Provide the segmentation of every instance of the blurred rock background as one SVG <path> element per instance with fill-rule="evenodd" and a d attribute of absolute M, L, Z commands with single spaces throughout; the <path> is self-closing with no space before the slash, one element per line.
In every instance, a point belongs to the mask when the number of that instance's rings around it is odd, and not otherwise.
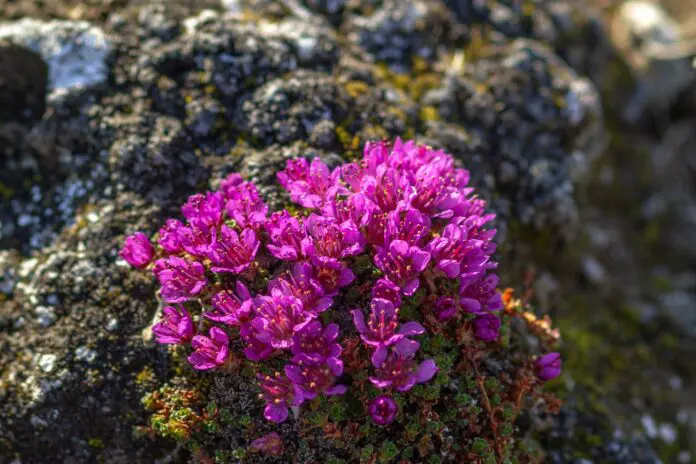
<path fill-rule="evenodd" d="M 168 443 L 135 436 L 132 429 L 147 420 L 139 398 L 168 377 L 166 351 L 148 344 L 141 335 L 157 309 L 151 280 L 131 272 L 116 257 L 124 235 L 139 230 L 153 233 L 190 193 L 213 187 L 227 172 L 238 171 L 262 184 L 269 199 L 279 194 L 273 175 L 292 156 L 320 156 L 330 164 L 355 155 L 365 140 L 402 136 L 446 148 L 471 170 L 473 180 L 499 216 L 503 284 L 531 293 L 540 314 L 550 314 L 561 329 L 566 370 L 554 387 L 566 403 L 558 418 L 528 417 L 538 430 L 549 462 L 689 463 L 696 452 L 696 193 L 696 1 L 343 0 L 0 0 L 0 462 L 152 462 L 156 459 L 186 461 L 186 452 Z"/>

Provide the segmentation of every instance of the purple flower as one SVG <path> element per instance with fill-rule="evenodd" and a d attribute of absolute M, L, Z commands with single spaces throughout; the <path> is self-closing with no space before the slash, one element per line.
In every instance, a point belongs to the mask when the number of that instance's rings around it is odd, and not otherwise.
<path fill-rule="evenodd" d="M 331 296 L 327 296 L 320 282 L 314 278 L 314 269 L 309 263 L 305 262 L 295 263 L 291 274 L 275 279 L 271 280 L 268 285 L 269 290 L 277 288 L 284 294 L 294 296 L 301 300 L 305 311 L 317 315 L 326 310 L 332 305 L 332 300 Z"/>
<path fill-rule="evenodd" d="M 255 362 L 259 362 L 270 358 L 275 351 L 271 345 L 261 340 L 258 335 L 258 331 L 250 323 L 242 323 L 240 330 L 240 335 L 247 344 L 243 351 L 246 357 L 250 360 Z"/>
<path fill-rule="evenodd" d="M 404 339 L 397 343 L 389 353 L 385 361 L 376 371 L 375 376 L 370 376 L 370 381 L 377 387 L 382 389 L 387 388 L 394 388 L 399 391 L 404 392 L 410 390 L 415 384 L 427 382 L 436 374 L 438 370 L 434 360 L 430 359 L 422 362 L 420 365 L 416 365 L 414 356 L 420 345 L 418 342 L 406 339 Z"/>
<path fill-rule="evenodd" d="M 157 260 L 153 268 L 153 272 L 156 276 L 162 285 L 161 294 L 164 301 L 174 303 L 180 303 L 188 300 L 199 294 L 207 285 L 204 266 L 198 262 L 191 262 L 176 256 L 170 256 L 169 258 Z"/>
<path fill-rule="evenodd" d="M 472 282 L 468 282 L 464 281 L 460 287 L 460 303 L 466 312 L 473 314 L 484 314 L 482 313 L 497 311 L 503 308 L 503 304 L 501 295 L 497 290 L 498 276 L 494 274 L 489 274 Z"/>
<path fill-rule="evenodd" d="M 220 230 L 220 238 L 215 238 L 208 251 L 207 256 L 213 262 L 212 270 L 215 272 L 230 272 L 239 274 L 248 269 L 254 260 L 260 244 L 255 232 L 251 229 L 245 229 L 239 234 L 235 231 L 224 224 Z"/>
<path fill-rule="evenodd" d="M 453 186 L 455 180 L 454 173 L 451 167 L 452 160 L 448 156 L 447 159 L 440 158 L 436 161 L 432 161 L 420 167 L 413 177 L 414 193 L 410 199 L 411 205 L 425 214 L 435 218 L 452 218 L 456 212 L 466 200 L 467 192 Z"/>
<path fill-rule="evenodd" d="M 367 198 L 377 205 L 381 211 L 387 213 L 396 209 L 405 198 L 406 193 L 411 191 L 411 188 L 406 177 L 402 176 L 397 170 L 389 168 L 379 169 L 375 176 L 368 176 L 363 179 L 362 184 L 362 190 Z"/>
<path fill-rule="evenodd" d="M 252 449 L 271 456 L 279 456 L 283 454 L 284 448 L 284 444 L 282 438 L 275 432 L 271 432 L 253 441 L 250 445 Z"/>
<path fill-rule="evenodd" d="M 476 317 L 474 321 L 475 334 L 477 339 L 484 341 L 492 341 L 498 338 L 500 326 L 500 320 L 496 315 L 490 314 L 483 314 Z"/>
<path fill-rule="evenodd" d="M 226 204 L 226 209 L 228 216 L 236 221 L 237 225 L 241 228 L 245 228 L 250 227 L 256 229 L 265 223 L 268 211 L 268 207 L 261 198 L 254 184 L 247 182 L 243 182 L 227 190 L 228 200 Z"/>
<path fill-rule="evenodd" d="M 287 349 L 291 347 L 293 335 L 300 330 L 314 318 L 312 314 L 303 310 L 302 303 L 298 298 L 288 295 L 284 295 L 278 288 L 271 290 L 271 295 L 258 297 L 254 299 L 257 316 L 251 322 L 252 327 L 256 330 L 258 339 L 263 342 L 268 344 L 277 349 Z"/>
<path fill-rule="evenodd" d="M 186 309 L 181 306 L 176 307 L 168 306 L 163 309 L 163 316 L 162 321 L 153 326 L 152 331 L 155 336 L 158 343 L 165 344 L 181 344 L 191 339 L 194 335 L 194 328 L 192 320 Z"/>
<path fill-rule="evenodd" d="M 126 238 L 122 249 L 119 254 L 126 261 L 132 266 L 141 269 L 146 267 L 151 261 L 154 255 L 154 250 L 147 236 L 141 232 L 136 232 L 136 233 Z"/>
<path fill-rule="evenodd" d="M 372 289 L 372 299 L 381 299 L 389 301 L 393 304 L 394 307 L 401 307 L 401 302 L 400 289 L 390 281 L 384 278 L 379 278 Z"/>
<path fill-rule="evenodd" d="M 338 197 L 325 203 L 321 210 L 322 214 L 326 217 L 334 218 L 340 224 L 349 222 L 360 227 L 366 226 L 369 222 L 372 214 L 378 211 L 377 207 L 371 202 L 365 198 L 361 193 L 349 195 L 348 197 Z"/>
<path fill-rule="evenodd" d="M 339 225 L 335 219 L 318 215 L 313 213 L 305 221 L 307 236 L 302 242 L 302 250 L 304 255 L 322 263 L 328 260 L 336 260 L 361 253 L 364 247 L 364 238 L 355 224 L 351 221 L 347 221 Z"/>
<path fill-rule="evenodd" d="M 229 339 L 226 333 L 222 330 L 216 327 L 212 327 L 209 332 L 209 337 L 198 335 L 194 336 L 191 343 L 195 351 L 187 359 L 196 370 L 208 370 L 224 364 L 229 353 L 228 347 Z"/>
<path fill-rule="evenodd" d="M 327 261 L 315 263 L 314 267 L 315 271 L 314 275 L 315 279 L 319 282 L 327 296 L 333 296 L 337 293 L 339 288 L 349 285 L 355 278 L 354 273 L 341 262 L 336 260 L 325 260 Z"/>
<path fill-rule="evenodd" d="M 366 142 L 363 152 L 363 158 L 365 166 L 368 172 L 375 173 L 378 167 L 387 164 L 392 155 L 397 156 L 399 155 L 395 153 L 391 153 L 392 145 L 386 141 L 379 141 L 375 142 Z"/>
<path fill-rule="evenodd" d="M 208 227 L 215 227 L 221 222 L 224 205 L 224 197 L 222 193 L 218 192 L 207 192 L 205 195 L 201 194 L 192 195 L 187 202 L 182 208 L 183 215 L 190 221 L 195 219 L 200 221 Z"/>
<path fill-rule="evenodd" d="M 364 235 L 368 244 L 380 247 L 384 246 L 387 223 L 388 213 L 383 213 L 378 210 L 371 213 L 369 221 L 364 228 Z"/>
<path fill-rule="evenodd" d="M 340 170 L 336 169 L 331 173 L 327 166 L 317 157 L 310 164 L 304 157 L 293 160 L 288 160 L 285 170 L 277 174 L 278 181 L 289 193 L 292 201 L 304 207 L 316 209 L 321 207 L 327 199 L 338 193 L 349 193 L 340 184 Z"/>
<path fill-rule="evenodd" d="M 238 173 L 230 173 L 225 179 L 221 181 L 220 185 L 219 190 L 223 195 L 226 201 L 228 200 L 236 190 L 237 186 L 238 186 L 244 182 L 243 177 Z"/>
<path fill-rule="evenodd" d="M 415 246 L 410 246 L 407 242 L 400 240 L 394 240 L 386 247 L 380 248 L 374 259 L 376 265 L 385 275 L 390 281 L 399 287 L 404 294 L 409 296 L 413 295 L 419 286 L 419 275 L 427 266 L 430 260 L 430 253 L 427 252 Z"/>
<path fill-rule="evenodd" d="M 168 219 L 163 227 L 159 231 L 158 243 L 165 250 L 170 253 L 177 253 L 183 250 L 183 248 L 178 238 L 180 233 L 179 230 L 184 227 L 183 223 L 175 219 Z"/>
<path fill-rule="evenodd" d="M 236 284 L 236 293 L 229 289 L 222 290 L 213 296 L 212 301 L 213 311 L 204 313 L 205 317 L 211 320 L 225 324 L 238 327 L 245 323 L 250 321 L 252 316 L 252 303 L 251 296 L 248 290 L 239 280 Z"/>
<path fill-rule="evenodd" d="M 293 362 L 298 362 L 302 359 L 309 363 L 320 364 L 326 364 L 336 376 L 340 375 L 343 371 L 343 362 L 339 358 L 342 351 L 341 347 L 336 341 L 338 334 L 338 326 L 335 324 L 330 324 L 323 330 L 320 321 L 312 321 L 294 335 L 293 339 L 292 352 L 294 356 Z"/>
<path fill-rule="evenodd" d="M 552 380 L 560 375 L 562 362 L 560 353 L 556 352 L 552 352 L 542 356 L 536 360 L 535 368 L 537 375 L 541 380 L 546 381 Z"/>
<path fill-rule="evenodd" d="M 295 364 L 286 364 L 285 369 L 286 375 L 294 384 L 298 386 L 304 399 L 311 400 L 320 394 L 324 394 L 328 396 L 341 395 L 345 393 L 348 389 L 343 385 L 335 385 L 336 377 L 340 376 L 343 370 L 341 365 L 340 370 L 333 369 L 325 364 L 317 364 L 308 360 L 304 355 L 299 355 Z"/>
<path fill-rule="evenodd" d="M 425 329 L 417 322 L 408 322 L 399 328 L 398 315 L 398 311 L 390 301 L 381 299 L 373 299 L 371 303 L 371 312 L 366 324 L 362 311 L 356 309 L 351 312 L 355 326 L 359 333 L 362 341 L 376 350 L 372 356 L 372 364 L 378 367 L 383 363 L 387 355 L 387 348 L 402 340 L 405 336 L 418 335 L 424 333 Z"/>
<path fill-rule="evenodd" d="M 281 212 L 272 214 L 265 226 L 271 242 L 267 247 L 270 253 L 277 258 L 286 261 L 296 261 L 302 258 L 302 240 L 307 236 L 304 227 L 297 218 L 293 217 L 285 210 Z"/>
<path fill-rule="evenodd" d="M 197 257 L 205 257 L 208 252 L 211 245 L 215 238 L 214 229 L 199 218 L 193 218 L 189 220 L 189 225 L 180 227 L 176 229 L 178 242 L 184 249 L 187 252 Z"/>
<path fill-rule="evenodd" d="M 421 242 L 429 235 L 431 227 L 431 223 L 430 219 L 415 208 L 403 207 L 389 213 L 387 221 L 385 241 L 402 240 L 406 242 L 410 245 L 420 246 Z"/>
<path fill-rule="evenodd" d="M 259 397 L 267 402 L 264 411 L 264 417 L 271 422 L 280 423 L 285 421 L 288 416 L 288 408 L 302 405 L 303 397 L 300 388 L 292 383 L 287 377 L 276 371 L 273 376 L 258 374 L 259 384 L 262 391 Z"/>
<path fill-rule="evenodd" d="M 471 280 L 477 278 L 485 272 L 485 265 L 488 260 L 481 247 L 482 243 L 477 240 L 468 239 L 466 230 L 454 224 L 449 224 L 445 228 L 441 236 L 435 238 L 429 242 L 426 248 L 431 254 L 439 269 L 451 279 L 461 275 L 462 279 Z"/>
<path fill-rule="evenodd" d="M 436 301 L 434 306 L 433 311 L 435 315 L 439 321 L 445 321 L 451 318 L 456 313 L 457 309 L 457 304 L 454 298 L 448 297 L 439 297 Z"/>
<path fill-rule="evenodd" d="M 398 411 L 398 407 L 395 401 L 391 398 L 385 395 L 380 395 L 373 399 L 368 406 L 368 411 L 374 423 L 381 426 L 385 426 L 391 424 L 395 419 Z"/>

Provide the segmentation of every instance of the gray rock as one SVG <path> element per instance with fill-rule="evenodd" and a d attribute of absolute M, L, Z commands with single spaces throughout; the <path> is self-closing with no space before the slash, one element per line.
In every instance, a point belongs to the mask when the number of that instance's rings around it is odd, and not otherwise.
<path fill-rule="evenodd" d="M 74 89 L 81 89 L 100 84 L 106 80 L 109 70 L 106 61 L 112 49 L 111 42 L 100 28 L 83 21 L 65 21 L 55 20 L 46 22 L 28 18 L 12 22 L 0 22 L 0 39 L 6 39 L 30 49 L 39 54 L 48 65 L 49 77 L 50 98 L 56 98 Z"/>

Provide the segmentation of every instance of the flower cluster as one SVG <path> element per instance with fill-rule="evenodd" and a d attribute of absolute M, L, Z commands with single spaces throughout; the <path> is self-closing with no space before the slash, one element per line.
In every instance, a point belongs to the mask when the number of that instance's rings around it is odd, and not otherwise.
<path fill-rule="evenodd" d="M 303 403 L 320 395 L 342 395 L 348 388 L 339 382 L 344 370 L 340 332 L 356 334 L 370 354 L 372 369 L 368 380 L 381 394 L 366 407 L 375 424 L 388 425 L 397 416 L 397 403 L 389 396 L 430 380 L 439 372 L 434 359 L 420 359 L 418 337 L 427 331 L 421 323 L 429 319 L 438 325 L 461 320 L 482 344 L 498 339 L 502 302 L 493 259 L 495 230 L 487 226 L 494 216 L 484 213 L 485 202 L 473 195 L 467 170 L 456 168 L 450 155 L 415 143 L 367 143 L 362 161 L 330 169 L 320 160 L 291 159 L 277 178 L 292 200 L 303 208 L 297 215 L 285 210 L 271 213 L 254 185 L 235 173 L 224 179 L 218 191 L 192 195 L 181 210 L 185 222 L 170 218 L 159 231 L 155 248 L 142 232 L 127 238 L 121 256 L 137 269 L 150 268 L 161 285 L 160 296 L 167 304 L 161 321 L 152 328 L 158 343 L 188 345 L 193 349 L 187 359 L 196 370 L 226 368 L 232 358 L 243 356 L 262 366 L 258 378 L 266 419 L 277 423 L 287 419 L 291 410 L 296 414 Z M 356 281 L 355 258 L 367 254 L 376 270 L 370 274 L 372 291 L 364 307 L 349 309 L 353 324 L 346 323 L 346 317 L 320 318 L 323 312 L 334 310 L 337 294 Z M 425 306 L 421 321 L 403 319 L 401 309 L 419 291 L 431 304 Z M 539 376 L 546 381 L 558 374 L 561 359 L 554 358 L 539 366 Z M 285 368 L 263 374 L 265 362 L 272 358 L 284 360 Z M 202 306 L 201 316 L 191 313 Z"/>

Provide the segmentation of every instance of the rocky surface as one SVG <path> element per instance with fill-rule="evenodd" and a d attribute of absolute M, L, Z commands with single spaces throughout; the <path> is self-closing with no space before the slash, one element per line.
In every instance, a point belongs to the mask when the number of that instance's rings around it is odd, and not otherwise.
<path fill-rule="evenodd" d="M 152 345 L 141 335 L 158 309 L 151 280 L 130 271 L 116 255 L 125 234 L 140 230 L 151 233 L 191 192 L 215 186 L 224 175 L 236 170 L 260 184 L 271 205 L 282 202 L 272 176 L 289 157 L 320 156 L 329 164 L 354 156 L 365 140 L 403 135 L 446 148 L 471 170 L 474 181 L 498 214 L 506 285 L 520 283 L 524 269 L 537 268 L 536 295 L 542 311 L 551 311 L 566 335 L 567 374 L 557 387 L 568 401 L 555 422 L 533 417 L 549 429 L 545 445 L 552 462 L 671 462 L 690 462 L 690 421 L 694 422 L 693 383 L 696 378 L 688 357 L 693 351 L 696 294 L 693 203 L 693 93 L 687 80 L 673 81 L 670 95 L 688 95 L 671 111 L 667 127 L 635 126 L 655 99 L 635 97 L 655 94 L 651 68 L 640 68 L 628 57 L 614 70 L 602 65 L 601 57 L 626 54 L 603 29 L 616 12 L 598 11 L 596 17 L 557 1 L 517 8 L 504 1 L 277 1 L 271 0 L 138 2 L 0 0 L 0 72 L 0 458 L 0 462 L 122 462 L 185 461 L 187 454 L 170 443 L 133 435 L 133 428 L 147 421 L 140 397 L 169 377 L 168 351 Z M 641 101 L 633 118 L 612 110 L 627 101 Z M 9 74 L 3 63 L 21 62 Z"/>

